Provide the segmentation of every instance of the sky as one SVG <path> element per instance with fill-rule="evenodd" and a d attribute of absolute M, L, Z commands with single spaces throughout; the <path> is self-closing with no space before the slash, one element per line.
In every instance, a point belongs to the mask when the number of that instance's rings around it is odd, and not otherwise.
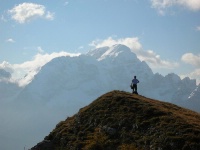
<path fill-rule="evenodd" d="M 131 48 L 136 54 L 141 61 L 145 61 L 152 69 L 154 73 L 158 73 L 165 75 L 172 72 L 177 74 L 182 78 L 187 76 L 193 79 L 197 79 L 197 84 L 200 83 L 200 0 L 50 0 L 31 0 L 27 1 L 17 0 L 0 0 L 0 69 L 4 69 L 12 74 L 13 79 L 21 78 L 21 76 L 31 71 L 37 73 L 38 68 L 46 63 L 56 57 L 71 55 L 83 54 L 93 49 L 104 46 L 111 46 L 115 44 L 123 44 Z"/>

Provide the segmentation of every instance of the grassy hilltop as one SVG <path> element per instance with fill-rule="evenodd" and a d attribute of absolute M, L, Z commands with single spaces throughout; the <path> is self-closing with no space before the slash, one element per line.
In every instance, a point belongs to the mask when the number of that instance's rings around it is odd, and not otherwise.
<path fill-rule="evenodd" d="M 177 106 L 172 104 L 151 99 L 138 95 L 136 95 L 121 91 L 112 91 L 100 97 L 84 108 L 80 109 L 78 113 L 57 124 L 56 128 L 41 142 L 31 149 L 34 150 L 110 150 L 151 150 L 177 150 L 181 149 L 186 150 L 196 150 L 200 149 L 200 114 Z"/>

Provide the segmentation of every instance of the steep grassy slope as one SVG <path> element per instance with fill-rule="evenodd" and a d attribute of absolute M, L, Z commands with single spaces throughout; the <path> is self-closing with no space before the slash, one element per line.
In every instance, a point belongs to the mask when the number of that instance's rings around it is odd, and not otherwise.
<path fill-rule="evenodd" d="M 75 150 L 132 150 L 141 149 L 148 150 L 148 149 L 177 150 L 181 149 L 188 150 L 196 150 L 200 149 L 200 114 L 177 106 L 172 104 L 150 99 L 139 95 L 134 95 L 126 92 L 118 91 L 112 91 L 100 97 L 89 105 L 83 108 L 75 115 L 66 119 L 65 121 L 61 121 L 51 133 L 42 142 L 37 144 L 32 150 Z"/>

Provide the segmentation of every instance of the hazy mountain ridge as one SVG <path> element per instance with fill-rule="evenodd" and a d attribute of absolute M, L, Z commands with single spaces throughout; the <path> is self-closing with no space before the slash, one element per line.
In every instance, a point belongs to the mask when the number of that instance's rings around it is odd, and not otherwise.
<path fill-rule="evenodd" d="M 78 57 L 60 57 L 53 60 L 41 68 L 40 72 L 36 75 L 31 83 L 25 87 L 17 99 L 25 99 L 21 97 L 28 97 L 31 92 L 31 100 L 38 101 L 36 100 L 43 101 L 56 99 L 53 95 L 60 96 L 59 92 L 63 90 L 66 94 L 66 96 L 69 96 L 68 92 L 75 90 L 79 93 L 83 92 L 86 95 L 95 95 L 91 98 L 94 98 L 108 91 L 115 89 L 125 90 L 129 90 L 131 88 L 129 86 L 132 78 L 132 74 L 137 74 L 141 77 L 141 81 L 151 77 L 153 74 L 151 70 L 146 63 L 139 60 L 134 53 L 132 53 L 128 47 L 121 45 L 116 45 L 106 51 L 98 58 L 96 54 L 94 54 L 97 59 L 90 56 L 89 53 L 86 55 L 81 55 Z M 99 48 L 98 51 L 102 51 Z"/>
<path fill-rule="evenodd" d="M 186 150 L 190 149 L 195 150 L 200 148 L 199 140 L 200 136 L 200 114 L 177 106 L 172 104 L 151 99 L 138 95 L 134 95 L 126 92 L 118 91 L 113 91 L 103 95 L 94 101 L 89 105 L 79 110 L 79 112 L 56 125 L 55 129 L 41 142 L 31 149 L 34 150 L 40 150 L 38 149 L 49 150 L 59 149 L 66 150 L 70 149 L 85 150 L 102 149 L 109 150 L 114 149 L 122 150 L 153 149 L 158 149 L 177 150 L 181 149 Z"/>
<path fill-rule="evenodd" d="M 163 76 L 158 74 L 153 74 L 152 70 L 145 62 L 141 62 L 133 52 L 127 47 L 123 45 L 115 45 L 111 47 L 106 47 L 95 49 L 88 52 L 85 56 L 84 54 L 76 57 L 62 57 L 56 58 L 51 61 L 42 67 L 38 74 L 36 74 L 33 80 L 24 89 L 19 95 L 17 99 L 21 100 L 42 101 L 49 101 L 49 99 L 53 99 L 53 95 L 58 95 L 62 90 L 66 92 L 74 90 L 84 91 L 88 83 L 91 83 L 91 86 L 95 88 L 88 87 L 88 90 L 95 89 L 96 87 L 96 92 L 92 92 L 89 94 L 93 94 L 96 96 L 103 94 L 107 91 L 117 89 L 121 90 L 130 91 L 129 85 L 134 75 L 138 75 L 137 76 L 141 83 L 138 86 L 139 93 L 146 96 L 171 102 L 179 100 L 185 101 L 189 98 L 192 93 L 196 88 L 196 81 L 188 78 L 181 80 L 179 76 L 173 73 Z M 9 76 L 4 72 L 2 74 Z M 83 89 L 82 85 L 85 85 Z M 87 95 L 89 93 L 84 93 Z"/>
<path fill-rule="evenodd" d="M 5 82 L 5 80 L 0 82 L 1 86 L 0 91 L 4 97 L 0 102 L 9 100 L 8 102 L 0 106 L 2 113 L 1 112 L 2 127 L 0 133 L 3 135 L 24 141 L 25 144 L 21 143 L 17 143 L 12 147 L 20 149 L 18 146 L 31 145 L 42 139 L 54 126 L 59 121 L 66 117 L 66 115 L 73 115 L 80 108 L 88 104 L 97 97 L 109 91 L 116 90 L 121 90 L 131 92 L 130 85 L 133 76 L 136 75 L 140 81 L 138 85 L 138 90 L 139 94 L 152 98 L 175 103 L 182 106 L 187 107 L 200 112 L 199 95 L 200 91 L 195 89 L 197 88 L 195 80 L 192 80 L 188 78 L 181 80 L 180 77 L 173 73 L 166 76 L 165 77 L 159 74 L 154 74 L 149 66 L 144 62 L 140 61 L 134 53 L 127 47 L 123 45 L 115 45 L 111 47 L 98 48 L 82 55 L 74 57 L 69 56 L 56 58 L 51 61 L 42 67 L 39 72 L 35 75 L 33 79 L 26 87 L 22 88 L 17 87 L 15 83 Z M 13 149 L 10 144 L 0 143 L 0 149 L 8 150 Z M 10 77 L 8 73 L 3 72 L 2 76 Z M 46 130 L 42 130 L 42 126 L 46 126 Z M 23 125 L 25 128 L 16 128 Z M 18 134 L 23 134 L 19 139 Z M 28 130 L 31 125 L 32 131 Z M 30 133 L 33 132 L 31 137 L 28 133 Z M 40 122 L 40 124 L 36 124 L 35 122 Z M 9 145 L 9 149 L 5 147 Z M 194 93 L 192 97 L 190 96 Z"/>

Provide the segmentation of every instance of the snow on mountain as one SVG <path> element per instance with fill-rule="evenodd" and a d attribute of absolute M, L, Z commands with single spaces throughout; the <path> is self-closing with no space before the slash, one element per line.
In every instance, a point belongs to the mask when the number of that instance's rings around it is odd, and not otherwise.
<path fill-rule="evenodd" d="M 200 83 L 193 91 L 190 95 L 189 94 L 188 100 L 196 99 L 200 99 Z"/>
<path fill-rule="evenodd" d="M 115 45 L 109 48 L 106 52 L 101 55 L 98 59 L 100 61 L 107 58 L 113 58 L 115 59 L 117 57 L 123 58 L 123 57 L 127 59 L 132 59 L 130 60 L 136 59 L 137 56 L 133 53 L 131 51 L 127 46 L 118 44 L 116 45 Z"/>
<path fill-rule="evenodd" d="M 92 100 L 105 93 L 112 90 L 121 90 L 131 92 L 130 86 L 133 76 L 136 75 L 140 82 L 138 85 L 138 90 L 139 94 L 152 98 L 170 102 L 183 105 L 183 101 L 187 101 L 189 96 L 196 87 L 196 82 L 187 78 L 181 80 L 179 76 L 173 73 L 166 76 L 163 76 L 159 74 L 153 74 L 152 70 L 144 61 L 140 61 L 134 53 L 127 47 L 123 45 L 115 45 L 111 47 L 105 47 L 92 50 L 85 54 L 73 57 L 68 56 L 55 58 L 42 67 L 29 84 L 25 86 L 12 102 L 12 105 L 8 105 L 9 109 L 5 110 L 9 116 L 9 117 L 1 115 L 0 119 L 5 121 L 1 125 L 0 132 L 11 136 L 8 132 L 12 133 L 12 138 L 18 139 L 17 138 L 20 133 L 24 135 L 18 140 L 24 140 L 27 145 L 32 146 L 39 141 L 52 130 L 57 122 L 66 118 L 66 114 L 71 115 L 76 112 L 82 107 L 90 103 Z M 1 131 L 1 129 L 7 128 L 7 121 L 12 126 L 9 126 L 10 131 L 6 130 Z M 23 125 L 24 129 L 17 129 L 19 125 Z M 16 124 L 17 126 L 13 128 L 12 124 Z M 200 112 L 199 104 L 198 109 L 194 109 Z M 17 146 L 22 147 L 22 143 L 21 143 Z M 41 129 L 42 125 L 46 130 Z M 35 122 L 40 122 L 40 124 L 36 124 Z M 198 95 L 199 91 L 194 95 Z M 187 106 L 184 102 L 184 106 L 187 107 Z"/>
<path fill-rule="evenodd" d="M 183 102 L 185 103 L 181 105 L 186 106 L 190 109 L 195 110 L 199 110 L 200 104 L 200 83 L 191 93 L 188 98 L 187 101 Z"/>
<path fill-rule="evenodd" d="M 99 59 L 109 48 L 110 47 L 103 47 L 95 49 L 94 49 L 90 51 L 85 55 L 88 55 L 94 57 L 95 59 Z"/>
<path fill-rule="evenodd" d="M 184 105 L 181 104 L 185 102 L 183 101 L 187 101 L 188 98 L 192 92 L 196 87 L 196 80 L 191 80 L 191 79 L 187 77 L 183 79 L 182 78 L 181 82 L 179 82 L 176 84 L 173 85 L 177 88 L 174 90 L 176 90 L 174 95 L 172 99 L 174 103 L 182 106 Z M 193 109 L 200 112 L 200 108 L 197 110 L 198 109 Z M 185 106 L 185 107 L 190 108 L 186 106 Z"/>

